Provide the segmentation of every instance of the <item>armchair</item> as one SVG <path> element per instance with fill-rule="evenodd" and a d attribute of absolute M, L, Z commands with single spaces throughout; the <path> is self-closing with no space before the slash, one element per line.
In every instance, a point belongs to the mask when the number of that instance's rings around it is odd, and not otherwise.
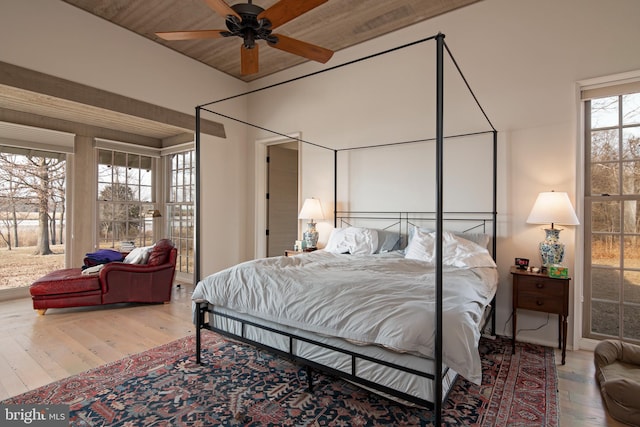
<path fill-rule="evenodd" d="M 112 262 L 104 265 L 97 274 L 83 274 L 81 268 L 74 268 L 54 271 L 35 281 L 30 287 L 30 291 L 34 308 L 43 316 L 48 308 L 60 308 L 86 306 L 131 302 L 146 303 L 170 302 L 177 255 L 177 250 L 169 239 L 164 239 L 157 242 L 151 251 L 146 264 L 130 264 L 122 262 Z"/>
<path fill-rule="evenodd" d="M 640 346 L 633 344 L 615 340 L 604 340 L 597 345 L 594 351 L 594 356 L 596 379 L 599 385 L 603 399 L 609 412 L 612 417 L 627 424 L 636 426 L 640 425 L 640 378 Z"/>

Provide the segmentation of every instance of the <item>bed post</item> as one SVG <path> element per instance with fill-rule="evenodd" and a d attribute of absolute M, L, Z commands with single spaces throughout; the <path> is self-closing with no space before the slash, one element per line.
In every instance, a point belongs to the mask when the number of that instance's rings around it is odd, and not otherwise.
<path fill-rule="evenodd" d="M 338 150 L 334 150 L 334 203 L 334 228 L 337 228 L 337 174 L 337 162 Z"/>
<path fill-rule="evenodd" d="M 196 106 L 195 143 L 195 200 L 194 239 L 194 250 L 195 254 L 193 283 L 195 287 L 200 278 L 200 264 L 199 260 L 200 254 L 200 223 L 200 205 L 201 207 L 200 196 L 200 148 L 201 142 L 200 133 L 201 111 L 201 106 Z"/>
<path fill-rule="evenodd" d="M 208 303 L 204 300 L 196 300 L 195 303 L 196 308 L 195 315 L 196 341 L 196 363 L 200 365 L 201 363 L 201 332 L 204 325 L 204 313 L 206 310 Z"/>
<path fill-rule="evenodd" d="M 497 185 L 497 130 L 493 129 L 493 134 L 493 214 L 492 218 L 493 222 L 493 232 L 492 253 L 494 261 L 497 261 Z M 492 334 L 495 338 L 496 334 L 496 297 L 494 296 L 492 303 L 493 307 L 491 319 L 492 325 Z"/>
<path fill-rule="evenodd" d="M 444 84 L 443 66 L 444 34 L 440 33 L 436 37 L 437 46 L 436 53 L 436 134 L 436 245 L 435 249 L 436 255 L 436 325 L 435 348 L 435 363 L 434 382 L 435 388 L 434 411 L 434 425 L 440 426 L 442 421 L 442 400 L 443 396 L 442 383 L 442 290 L 443 273 L 442 269 L 443 205 L 443 152 L 444 132 L 443 128 L 444 100 L 443 88 Z"/>

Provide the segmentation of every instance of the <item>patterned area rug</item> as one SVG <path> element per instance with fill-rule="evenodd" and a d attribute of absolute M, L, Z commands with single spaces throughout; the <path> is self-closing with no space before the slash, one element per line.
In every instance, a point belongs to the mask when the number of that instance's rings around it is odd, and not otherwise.
<path fill-rule="evenodd" d="M 403 406 L 363 390 L 349 383 L 316 373 L 314 377 L 314 393 L 306 392 L 306 370 L 280 358 L 246 345 L 230 341 L 208 331 L 203 331 L 203 366 L 196 365 L 194 359 L 194 337 L 188 337 L 54 383 L 6 400 L 2 404 L 69 404 L 71 426 L 215 426 L 219 425 L 268 426 L 371 426 L 375 425 L 414 426 L 432 426 L 432 413 L 428 410 Z M 511 341 L 504 338 L 494 340 L 482 339 L 483 386 L 476 386 L 459 377 L 444 407 L 443 422 L 447 425 L 509 426 L 558 426 L 557 373 L 552 349 L 518 342 L 515 356 L 511 354 Z"/>

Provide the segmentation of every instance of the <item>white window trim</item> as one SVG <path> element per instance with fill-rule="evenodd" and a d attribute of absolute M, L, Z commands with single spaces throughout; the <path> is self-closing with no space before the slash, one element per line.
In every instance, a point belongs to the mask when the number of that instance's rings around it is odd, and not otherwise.
<path fill-rule="evenodd" d="M 576 110 L 577 155 L 576 186 L 576 208 L 578 217 L 583 220 L 584 200 L 585 158 L 584 101 L 589 97 L 583 97 L 583 92 L 588 96 L 589 92 L 609 87 L 640 84 L 640 70 L 633 71 L 577 81 L 575 86 Z M 584 250 L 576 251 L 574 263 L 575 267 L 574 277 L 573 332 L 573 348 L 593 351 L 600 341 L 582 337 L 583 333 L 582 327 L 584 314 L 583 309 L 584 295 L 583 291 L 584 281 Z M 576 236 L 576 248 L 584 248 L 584 226 Z M 606 92 L 598 90 L 598 96 L 607 96 L 601 94 Z"/>
<path fill-rule="evenodd" d="M 167 157 L 173 154 L 189 151 L 195 150 L 195 142 L 187 142 L 189 143 L 184 143 L 161 149 L 159 154 L 163 157 Z"/>

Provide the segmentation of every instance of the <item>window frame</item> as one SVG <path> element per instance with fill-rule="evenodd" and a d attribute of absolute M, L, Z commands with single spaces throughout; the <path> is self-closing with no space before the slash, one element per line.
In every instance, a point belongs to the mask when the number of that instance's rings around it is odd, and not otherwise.
<path fill-rule="evenodd" d="M 133 241 L 136 247 L 148 246 L 154 243 L 155 239 L 154 230 L 154 219 L 145 213 L 155 210 L 157 206 L 157 191 L 156 178 L 158 172 L 157 158 L 144 153 L 138 153 L 113 147 L 105 147 L 97 146 L 96 151 L 96 222 L 95 226 L 96 234 L 96 247 L 127 251 L 131 248 L 123 243 Z M 124 230 L 129 229 L 135 222 L 142 231 L 137 233 L 135 237 L 125 236 L 124 240 L 120 234 L 113 231 L 119 228 L 116 223 L 121 223 L 113 213 L 111 221 L 105 221 L 102 215 L 106 206 L 112 206 L 112 213 L 116 210 L 117 205 L 126 205 L 126 217 L 124 221 Z M 149 167 L 150 176 L 148 180 L 142 180 L 139 176 L 136 182 L 130 183 L 129 178 L 129 172 L 124 172 L 125 183 L 114 181 L 114 167 L 142 170 L 144 165 Z M 127 191 L 133 186 L 132 195 L 137 196 L 130 199 L 128 194 L 121 200 L 114 199 L 108 200 L 101 197 L 101 184 L 109 185 L 113 189 L 115 185 L 124 185 Z M 109 182 L 101 178 L 101 168 L 102 164 L 107 164 L 107 169 L 111 169 Z M 103 236 L 102 229 L 105 222 L 111 222 L 111 237 Z M 150 200 L 141 200 L 142 189 L 146 189 Z M 107 153 L 110 153 L 111 163 L 103 163 L 101 159 L 107 157 Z M 138 158 L 137 168 L 131 161 L 134 157 Z M 149 164 L 142 165 L 143 157 Z M 138 216 L 129 215 L 137 212 Z"/>
<path fill-rule="evenodd" d="M 166 209 L 167 215 L 167 235 L 174 243 L 178 251 L 176 263 L 176 275 L 183 281 L 193 281 L 195 264 L 195 204 L 196 192 L 195 183 L 196 179 L 195 162 L 195 150 L 192 146 L 185 149 L 165 154 L 165 169 L 167 173 Z M 181 167 L 174 169 L 176 158 L 182 158 Z M 175 183 L 177 175 L 182 177 L 181 183 Z"/>
<path fill-rule="evenodd" d="M 626 301 L 625 296 L 625 274 L 630 273 L 640 274 L 640 266 L 632 267 L 625 264 L 625 238 L 640 238 L 640 232 L 626 229 L 624 220 L 627 203 L 634 202 L 636 206 L 640 205 L 640 190 L 633 194 L 625 194 L 624 165 L 634 161 L 624 155 L 624 131 L 631 128 L 640 129 L 640 123 L 624 123 L 623 96 L 633 93 L 640 93 L 640 81 L 622 84 L 598 85 L 596 89 L 582 88 L 581 95 L 583 117 L 584 153 L 584 196 L 583 200 L 584 212 L 584 232 L 583 287 L 582 338 L 598 340 L 607 339 L 618 339 L 630 342 L 640 343 L 640 335 L 631 336 L 625 332 L 625 309 L 640 310 L 640 302 Z M 617 152 L 616 159 L 592 161 L 592 134 L 602 131 L 616 131 Z M 616 124 L 594 128 L 592 122 L 592 100 L 617 97 L 617 115 Z M 607 164 L 616 165 L 617 190 L 611 193 L 605 192 L 593 194 L 592 188 L 593 178 L 593 167 L 597 164 L 603 165 Z M 594 236 L 611 236 L 617 247 L 618 265 L 602 265 L 593 263 Z M 609 334 L 613 331 L 597 330 L 594 324 L 593 313 L 594 303 L 616 304 L 617 334 Z M 617 221 L 617 229 L 605 231 L 594 229 L 594 207 L 600 203 L 618 203 Z M 617 274 L 615 284 L 616 298 L 607 299 L 594 297 L 594 275 L 608 271 Z M 635 330 L 635 324 L 629 328 Z M 640 161 L 640 156 L 634 160 Z"/>

